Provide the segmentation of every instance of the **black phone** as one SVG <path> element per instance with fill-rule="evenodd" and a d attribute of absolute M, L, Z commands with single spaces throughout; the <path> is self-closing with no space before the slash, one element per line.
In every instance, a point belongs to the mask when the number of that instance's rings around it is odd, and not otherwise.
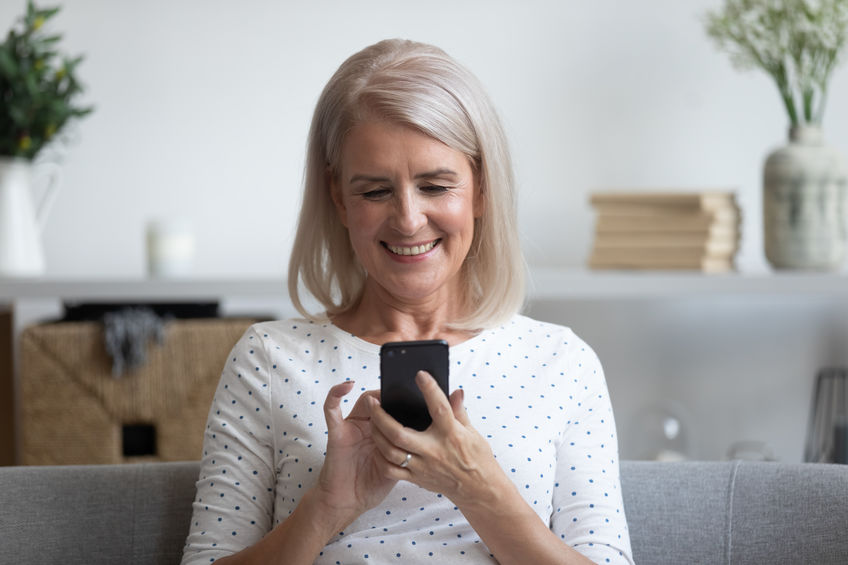
<path fill-rule="evenodd" d="M 449 346 L 445 340 L 421 340 L 423 341 L 391 342 L 383 344 L 380 351 L 381 397 L 381 404 L 384 410 L 405 426 L 421 431 L 425 430 L 432 421 L 423 396 L 415 382 L 415 375 L 422 370 L 432 375 L 447 396 L 449 392 Z"/>

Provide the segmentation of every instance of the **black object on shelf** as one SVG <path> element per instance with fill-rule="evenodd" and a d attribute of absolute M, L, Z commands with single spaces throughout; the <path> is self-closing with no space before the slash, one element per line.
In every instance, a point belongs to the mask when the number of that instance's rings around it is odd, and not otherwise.
<path fill-rule="evenodd" d="M 807 434 L 805 453 L 805 461 L 848 464 L 848 368 L 825 368 L 820 371 L 817 376 Z"/>
<path fill-rule="evenodd" d="M 128 309 L 145 308 L 151 310 L 158 316 L 163 318 L 180 319 L 215 318 L 219 316 L 219 302 L 163 303 L 135 303 L 131 302 L 109 303 L 81 303 L 77 304 L 64 302 L 64 317 L 60 320 L 65 322 L 76 321 L 101 321 L 105 314 Z"/>

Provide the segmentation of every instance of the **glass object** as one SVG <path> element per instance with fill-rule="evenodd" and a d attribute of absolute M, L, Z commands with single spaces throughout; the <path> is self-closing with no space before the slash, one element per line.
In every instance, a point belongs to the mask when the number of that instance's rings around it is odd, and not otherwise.
<path fill-rule="evenodd" d="M 848 463 L 848 368 L 826 368 L 818 372 L 807 434 L 805 462 Z"/>
<path fill-rule="evenodd" d="M 168 219 L 148 222 L 147 233 L 148 272 L 151 278 L 176 278 L 190 276 L 192 273 L 195 248 L 195 239 L 190 222 L 182 219 Z"/>
<path fill-rule="evenodd" d="M 639 432 L 634 442 L 634 447 L 636 458 L 646 460 L 671 461 L 681 461 L 689 458 L 686 426 L 680 411 L 667 405 L 645 407 L 637 416 L 635 424 Z"/>

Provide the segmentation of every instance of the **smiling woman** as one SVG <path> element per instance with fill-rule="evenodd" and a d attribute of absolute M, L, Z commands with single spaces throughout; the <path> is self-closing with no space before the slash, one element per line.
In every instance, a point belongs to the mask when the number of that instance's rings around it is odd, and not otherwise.
<path fill-rule="evenodd" d="M 497 113 L 476 77 L 436 47 L 418 43 L 385 40 L 350 57 L 328 82 L 317 104 L 308 145 L 305 186 L 299 225 L 289 266 L 289 292 L 297 309 L 309 319 L 324 320 L 327 315 L 307 312 L 300 299 L 301 285 L 320 302 L 330 316 L 350 310 L 360 300 L 366 284 L 366 268 L 353 252 L 347 228 L 334 215 L 331 183 L 362 181 L 371 191 L 392 186 L 390 173 L 399 166 L 386 154 L 359 150 L 357 154 L 371 160 L 367 166 L 385 169 L 347 171 L 348 177 L 341 177 L 348 148 L 358 149 L 356 134 L 373 143 L 377 128 L 412 143 L 430 143 L 426 161 L 415 163 L 420 168 L 411 173 L 422 191 L 428 181 L 434 187 L 449 187 L 460 179 L 446 177 L 445 168 L 459 175 L 461 159 L 471 171 L 479 194 L 470 249 L 463 262 L 465 310 L 450 323 L 455 327 L 474 331 L 508 319 L 521 307 L 525 294 L 525 268 L 518 237 L 512 167 L 506 141 Z M 441 160 L 449 157 L 452 167 Z M 390 141 L 386 146 L 399 151 Z M 431 178 L 420 176 L 435 173 Z"/>
<path fill-rule="evenodd" d="M 340 170 L 333 175 L 331 190 L 341 223 L 348 229 L 352 249 L 368 275 L 365 282 L 364 298 L 374 294 L 397 309 L 403 305 L 429 309 L 426 302 L 456 312 L 468 311 L 467 291 L 462 268 L 471 247 L 474 233 L 474 221 L 482 212 L 482 196 L 470 163 L 464 154 L 410 127 L 383 121 L 367 121 L 353 126 L 344 143 Z M 337 315 L 335 322 L 354 329 L 356 335 L 366 335 L 372 326 L 360 310 L 370 308 L 365 302 Z"/>
<path fill-rule="evenodd" d="M 518 315 L 524 294 L 523 264 L 516 228 L 512 173 L 504 136 L 490 102 L 474 77 L 437 47 L 393 39 L 372 46 L 346 60 L 330 80 L 317 104 L 310 135 L 302 211 L 290 266 L 289 293 L 305 318 L 256 324 L 235 347 L 224 370 L 208 419 L 201 472 L 183 563 L 390 563 L 546 563 L 632 562 L 620 484 L 615 425 L 601 365 L 591 349 L 569 329 Z M 379 374 L 382 344 L 434 339 L 447 341 L 452 391 L 448 396 L 429 374 L 420 370 L 414 378 L 433 423 L 423 431 L 404 426 L 380 406 L 380 383 L 399 379 L 397 374 Z M 299 300 L 300 283 L 324 305 L 325 313 L 307 313 Z"/>

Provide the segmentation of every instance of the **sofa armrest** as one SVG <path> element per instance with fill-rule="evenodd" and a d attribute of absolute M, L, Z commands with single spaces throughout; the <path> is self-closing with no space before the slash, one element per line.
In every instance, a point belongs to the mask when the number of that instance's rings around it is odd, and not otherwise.
<path fill-rule="evenodd" d="M 179 563 L 188 529 L 198 472 L 198 462 L 87 466 L 0 467 L 0 563 L 23 564 L 62 563 L 67 565 L 152 564 Z"/>

